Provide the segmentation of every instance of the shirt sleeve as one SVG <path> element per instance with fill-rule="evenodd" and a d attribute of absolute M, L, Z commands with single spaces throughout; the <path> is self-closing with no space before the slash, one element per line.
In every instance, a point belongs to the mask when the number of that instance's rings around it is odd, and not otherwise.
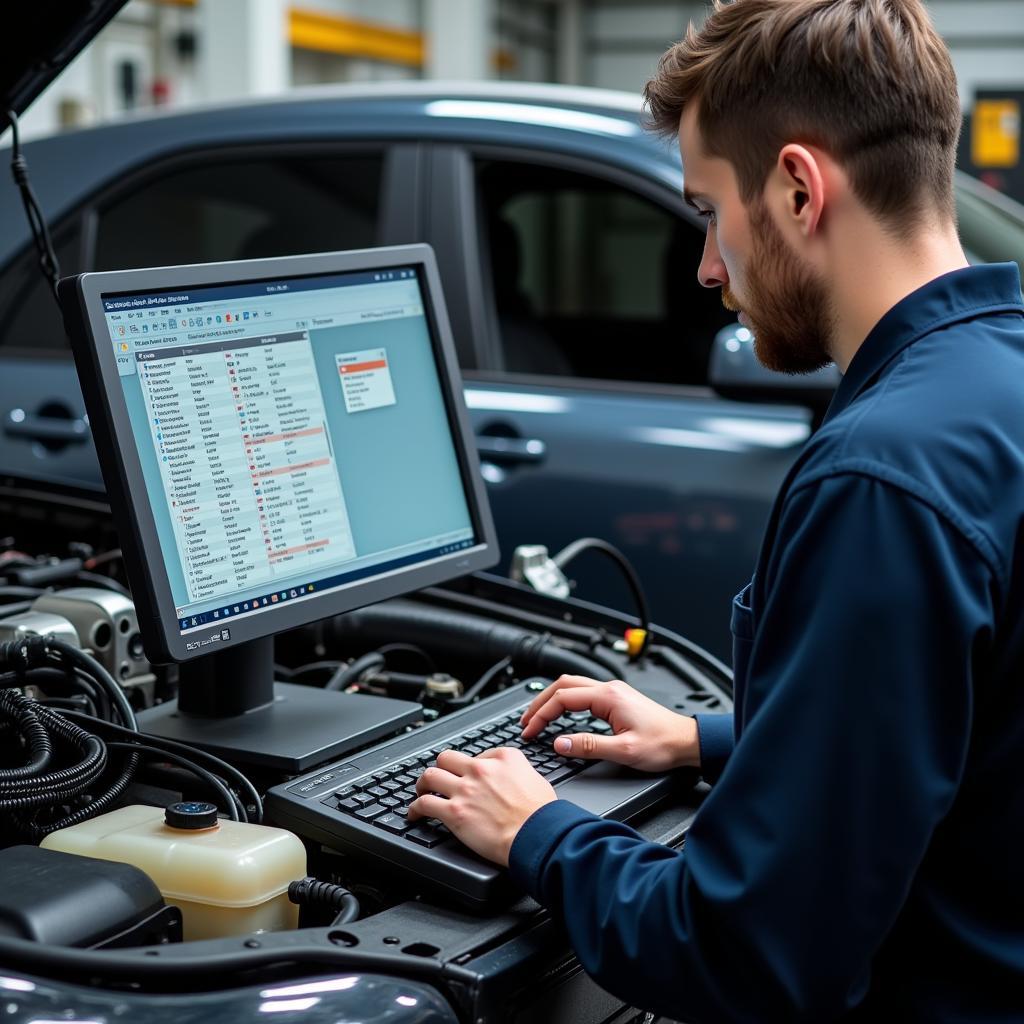
<path fill-rule="evenodd" d="M 598 818 L 561 800 L 546 805 L 523 826 L 510 851 L 513 876 L 562 920 L 581 963 L 602 987 L 632 1005 L 691 1022 L 768 1020 L 817 1021 L 836 1017 L 859 1003 L 868 989 L 871 961 L 906 900 L 933 831 L 951 806 L 964 766 L 971 727 L 973 667 L 986 657 L 994 587 L 989 569 L 966 539 L 927 503 L 873 477 L 834 476 L 790 495 L 782 509 L 750 655 L 743 705 L 743 730 L 725 769 L 697 815 L 681 852 L 648 843 L 627 826 Z"/>
<path fill-rule="evenodd" d="M 698 714 L 694 716 L 697 726 L 700 751 L 700 772 L 704 780 L 711 784 L 718 780 L 734 748 L 734 719 L 732 714 L 719 714 Z"/>

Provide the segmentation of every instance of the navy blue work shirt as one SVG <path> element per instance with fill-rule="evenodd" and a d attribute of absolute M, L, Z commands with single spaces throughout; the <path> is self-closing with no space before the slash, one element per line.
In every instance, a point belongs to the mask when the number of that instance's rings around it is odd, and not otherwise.
<path fill-rule="evenodd" d="M 897 304 L 873 329 L 850 364 L 823 425 L 807 444 L 776 499 L 753 581 L 734 603 L 735 716 L 699 717 L 703 773 L 715 783 L 679 852 L 646 842 L 629 828 L 559 800 L 541 808 L 524 824 L 511 849 L 512 876 L 562 920 L 583 966 L 604 988 L 633 1005 L 691 1022 L 869 1020 L 873 1021 L 1024 1021 L 1024 309 L 1017 266 L 1010 264 L 962 269 L 936 279 Z"/>

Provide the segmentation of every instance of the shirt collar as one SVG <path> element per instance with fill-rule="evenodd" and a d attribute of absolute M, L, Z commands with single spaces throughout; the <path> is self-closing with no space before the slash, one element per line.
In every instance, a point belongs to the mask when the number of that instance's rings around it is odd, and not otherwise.
<path fill-rule="evenodd" d="M 937 329 L 984 314 L 1011 312 L 1024 313 L 1019 269 L 1017 263 L 1000 263 L 960 269 L 938 277 L 901 300 L 884 315 L 870 332 L 854 356 L 833 398 L 825 418 L 826 423 L 850 405 L 859 395 L 904 348 Z"/>

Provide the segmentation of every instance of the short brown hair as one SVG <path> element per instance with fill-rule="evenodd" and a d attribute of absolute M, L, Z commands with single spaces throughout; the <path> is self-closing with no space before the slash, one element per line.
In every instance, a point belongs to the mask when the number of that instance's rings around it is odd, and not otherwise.
<path fill-rule="evenodd" d="M 901 235 L 926 211 L 935 208 L 956 221 L 952 182 L 961 117 L 955 74 L 947 47 L 935 30 L 921 0 L 714 0 L 712 11 L 699 31 L 691 24 L 684 38 L 663 55 L 656 74 L 644 89 L 651 127 L 660 134 L 676 136 L 684 106 L 698 102 L 698 123 L 706 152 L 727 159 L 735 167 L 744 203 L 758 197 L 783 145 L 797 141 L 824 149 L 844 167 L 859 201 Z"/>

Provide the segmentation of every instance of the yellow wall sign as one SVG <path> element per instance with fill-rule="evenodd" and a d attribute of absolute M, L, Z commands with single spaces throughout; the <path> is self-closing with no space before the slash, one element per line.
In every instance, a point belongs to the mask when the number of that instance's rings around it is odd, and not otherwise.
<path fill-rule="evenodd" d="M 1012 100 L 979 100 L 975 103 L 972 120 L 972 162 L 978 168 L 1014 167 L 1019 163 L 1021 116 L 1019 102 Z"/>

